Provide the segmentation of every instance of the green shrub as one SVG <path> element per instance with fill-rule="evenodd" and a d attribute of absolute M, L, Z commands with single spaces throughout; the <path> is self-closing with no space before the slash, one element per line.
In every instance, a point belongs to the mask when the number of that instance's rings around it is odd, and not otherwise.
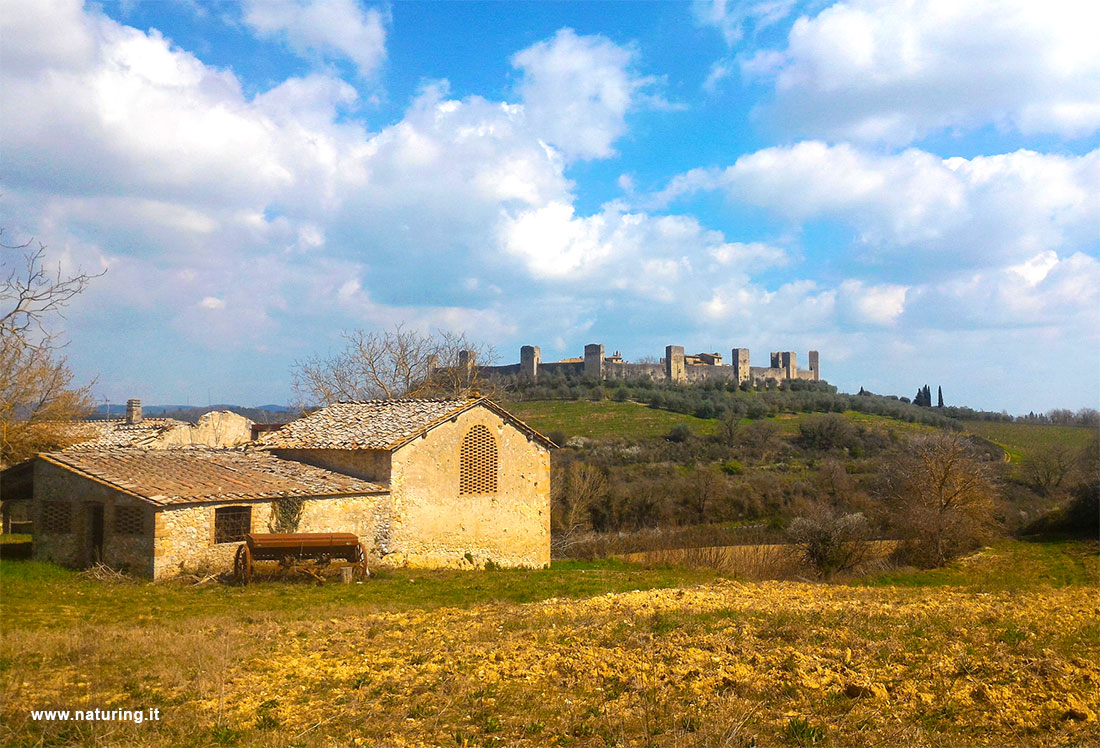
<path fill-rule="evenodd" d="M 799 549 L 805 561 L 819 573 L 827 576 L 839 571 L 851 569 L 867 558 L 871 533 L 869 524 L 862 513 L 839 515 L 830 509 L 819 507 L 808 515 L 796 518 L 788 528 L 788 536 Z"/>
<path fill-rule="evenodd" d="M 742 475 L 745 471 L 743 466 L 738 460 L 730 460 L 720 464 L 720 469 L 725 473 L 729 475 Z"/>
<path fill-rule="evenodd" d="M 691 439 L 693 435 L 691 428 L 685 424 L 677 424 L 671 428 L 666 437 L 668 441 L 676 443 L 682 443 Z"/>

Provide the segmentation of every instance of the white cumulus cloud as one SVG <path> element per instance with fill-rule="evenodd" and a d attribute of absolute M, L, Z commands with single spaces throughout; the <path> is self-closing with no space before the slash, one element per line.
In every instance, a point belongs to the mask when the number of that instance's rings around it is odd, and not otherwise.
<path fill-rule="evenodd" d="M 911 2 L 852 0 L 832 5 L 814 16 L 802 16 L 792 25 L 785 49 L 760 51 L 742 62 L 747 77 L 774 81 L 775 103 L 762 112 L 769 120 L 808 136 L 903 144 L 942 130 L 968 130 L 990 125 L 1027 134 L 1051 133 L 1070 138 L 1084 137 L 1100 129 L 1100 47 L 1095 40 L 1100 23 L 1100 4 L 1075 0 L 966 0 L 916 0 Z"/>
<path fill-rule="evenodd" d="M 794 145 L 770 148 L 744 155 L 726 169 L 699 169 L 677 176 L 651 202 L 661 206 L 680 196 L 702 190 L 722 190 L 732 202 L 761 206 L 800 224 L 818 218 L 839 220 L 853 227 L 868 259 L 880 260 L 919 251 L 930 254 L 929 260 L 916 259 L 905 271 L 927 269 L 931 262 L 955 268 L 1021 262 L 1043 250 L 1095 248 L 1100 232 L 1100 149 L 1079 157 L 1022 150 L 1000 155 L 945 159 L 914 148 L 888 156 L 844 144 L 832 146 L 816 141 L 805 141 Z"/>
<path fill-rule="evenodd" d="M 363 9 L 356 0 L 247 0 L 244 10 L 244 22 L 262 36 L 283 39 L 296 54 L 324 59 L 340 58 L 350 60 L 356 65 L 361 76 L 367 77 L 381 65 L 386 55 L 386 14 L 375 8 Z"/>
<path fill-rule="evenodd" d="M 625 114 L 642 103 L 655 103 L 643 94 L 643 89 L 655 83 L 655 79 L 637 76 L 632 70 L 637 54 L 635 49 L 619 46 L 603 36 L 579 36 L 570 28 L 558 30 L 553 38 L 537 43 L 512 56 L 512 65 L 523 73 L 518 88 L 531 128 L 570 158 L 603 158 L 613 154 L 612 143 L 626 132 Z"/>

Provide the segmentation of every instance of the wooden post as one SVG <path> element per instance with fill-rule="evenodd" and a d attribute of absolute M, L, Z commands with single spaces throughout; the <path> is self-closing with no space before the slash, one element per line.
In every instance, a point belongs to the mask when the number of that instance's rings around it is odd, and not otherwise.
<path fill-rule="evenodd" d="M 353 580 L 354 569 L 349 566 L 345 566 L 340 568 L 340 575 L 342 583 L 351 583 Z"/>

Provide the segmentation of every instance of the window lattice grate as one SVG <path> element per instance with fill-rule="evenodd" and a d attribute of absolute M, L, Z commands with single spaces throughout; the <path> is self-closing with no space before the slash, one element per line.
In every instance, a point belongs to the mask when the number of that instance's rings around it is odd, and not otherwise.
<path fill-rule="evenodd" d="M 114 533 L 120 535 L 139 535 L 143 534 L 143 512 L 141 507 L 121 506 L 114 507 Z"/>
<path fill-rule="evenodd" d="M 496 441 L 486 426 L 478 424 L 470 428 L 464 437 L 460 451 L 460 494 L 480 494 L 495 493 L 498 489 L 498 454 Z"/>
<path fill-rule="evenodd" d="M 224 543 L 239 542 L 244 540 L 244 535 L 251 531 L 251 507 L 223 507 L 215 509 L 215 543 Z"/>
<path fill-rule="evenodd" d="M 46 534 L 71 534 L 71 504 L 67 502 L 47 501 L 42 504 L 42 532 Z"/>

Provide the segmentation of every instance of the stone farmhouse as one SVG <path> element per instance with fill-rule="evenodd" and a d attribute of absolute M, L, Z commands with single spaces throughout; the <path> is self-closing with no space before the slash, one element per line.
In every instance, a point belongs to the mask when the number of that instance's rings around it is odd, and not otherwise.
<path fill-rule="evenodd" d="M 541 567 L 550 562 L 550 450 L 552 442 L 485 398 L 463 400 L 400 400 L 336 403 L 264 436 L 262 441 L 235 448 L 148 449 L 129 447 L 74 449 L 40 455 L 34 463 L 34 558 L 80 567 L 97 560 L 160 580 L 190 570 L 229 570 L 237 547 L 247 532 L 354 532 L 364 541 L 376 564 L 418 567 L 475 567 L 491 562 L 502 566 Z M 277 526 L 293 516 L 293 527 Z"/>
<path fill-rule="evenodd" d="M 723 364 L 720 352 L 686 354 L 683 346 L 669 345 L 658 363 L 627 363 L 618 352 L 607 357 L 604 344 L 587 344 L 584 349 L 584 356 L 555 362 L 542 362 L 540 348 L 536 346 L 522 346 L 519 363 L 501 366 L 476 366 L 472 352 L 464 351 L 460 354 L 459 365 L 478 372 L 483 377 L 520 376 L 535 380 L 542 376 L 560 374 L 587 378 L 597 381 L 643 378 L 688 383 L 712 381 L 733 381 L 739 384 L 760 384 L 770 380 L 779 382 L 793 380 L 820 381 L 820 361 L 818 351 L 810 350 L 808 356 L 809 369 L 798 369 L 796 353 L 789 351 L 771 353 L 769 367 L 750 366 L 748 348 L 732 348 L 730 364 Z"/>
<path fill-rule="evenodd" d="M 226 447 L 250 442 L 253 424 L 249 419 L 230 411 L 212 411 L 201 416 L 196 424 L 169 418 L 143 418 L 140 399 L 129 399 L 124 418 L 50 423 L 51 428 L 59 427 L 71 444 L 65 450 L 82 450 L 133 447 L 148 449 L 168 449 L 199 446 Z M 0 531 L 7 533 L 34 529 L 29 507 L 33 494 L 34 460 L 28 460 L 0 471 Z"/>

